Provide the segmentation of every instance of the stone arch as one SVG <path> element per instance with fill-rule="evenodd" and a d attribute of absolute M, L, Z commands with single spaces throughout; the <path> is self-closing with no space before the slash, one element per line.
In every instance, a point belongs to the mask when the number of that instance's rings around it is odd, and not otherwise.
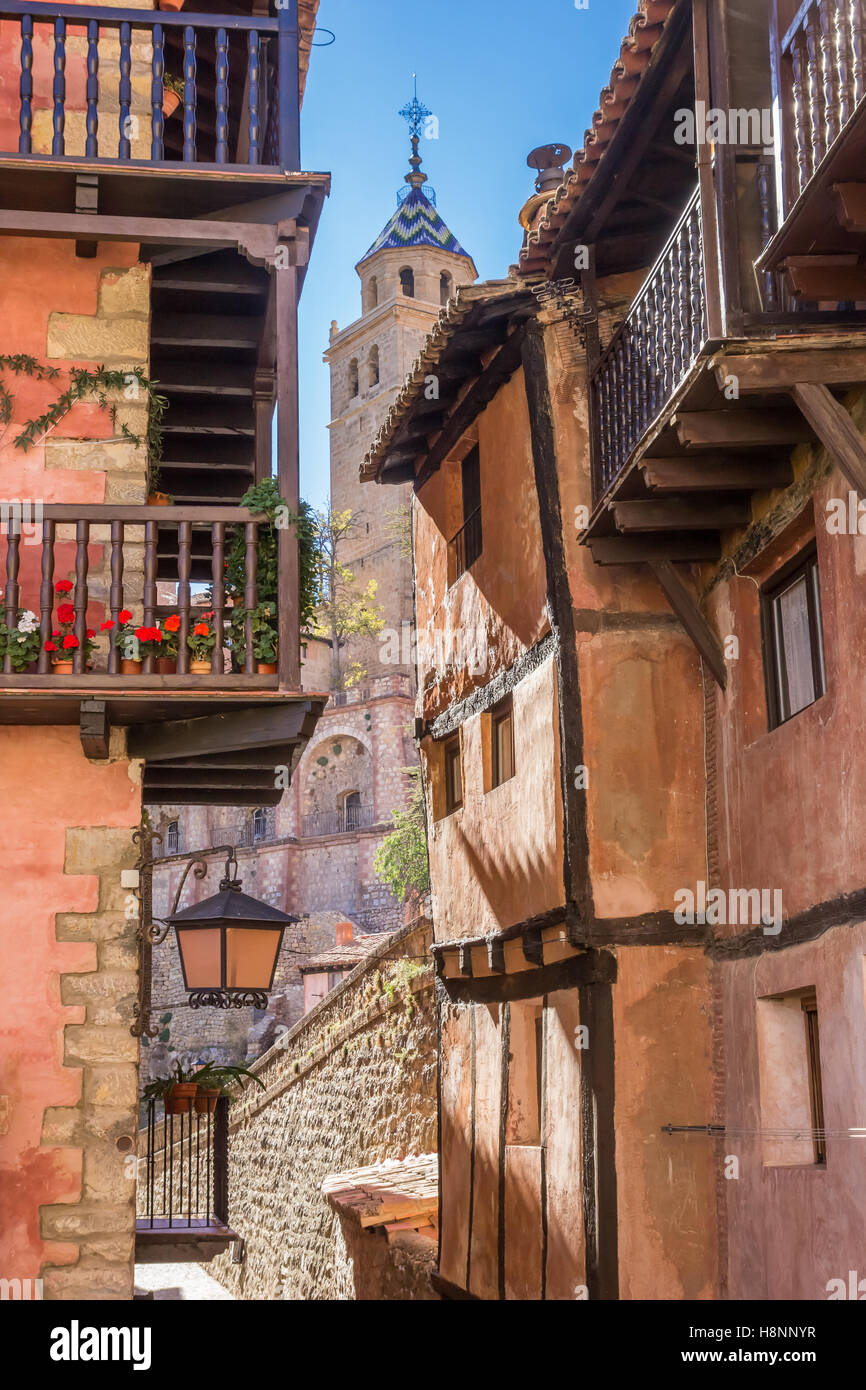
<path fill-rule="evenodd" d="M 305 756 L 300 768 L 300 810 L 302 816 L 338 814 L 344 810 L 346 798 L 350 795 L 358 796 L 353 805 L 364 807 L 373 805 L 374 775 L 372 751 L 367 740 L 351 732 L 332 731 L 318 740 Z"/>
<path fill-rule="evenodd" d="M 378 345 L 374 344 L 369 350 L 368 359 L 368 383 L 371 387 L 379 384 L 380 380 L 380 357 Z"/>
<path fill-rule="evenodd" d="M 405 266 L 399 270 L 399 278 L 402 294 L 406 297 L 415 298 L 415 283 L 414 270 L 409 266 Z"/>

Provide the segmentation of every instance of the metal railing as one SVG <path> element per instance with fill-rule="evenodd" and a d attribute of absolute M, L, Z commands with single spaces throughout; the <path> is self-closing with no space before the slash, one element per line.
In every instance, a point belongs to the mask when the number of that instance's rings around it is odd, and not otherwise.
<path fill-rule="evenodd" d="M 302 816 L 302 834 L 304 838 L 350 833 L 358 829 L 371 826 L 375 823 L 373 807 L 369 805 L 363 805 L 344 808 L 336 811 L 315 812 Z"/>
<path fill-rule="evenodd" d="M 157 1115 L 164 1103 L 150 1098 L 146 1103 L 146 1124 L 139 1136 L 144 1139 L 144 1153 L 139 1152 L 138 1170 L 137 1229 L 152 1231 L 190 1229 L 227 1223 L 228 1209 L 227 1172 L 227 1098 L 218 1097 L 213 1110 L 208 1099 L 184 1101 L 182 1113 Z"/>
<path fill-rule="evenodd" d="M 473 565 L 482 553 L 483 542 L 481 509 L 479 506 L 465 521 L 463 525 L 450 542 L 452 583 L 454 582 Z"/>
<path fill-rule="evenodd" d="M 699 189 L 696 189 L 646 282 L 593 372 L 591 386 L 593 422 L 593 500 L 598 500 L 624 470 L 637 444 L 680 386 L 697 359 L 706 339 L 705 275 Z"/>
<path fill-rule="evenodd" d="M 246 169 L 269 164 L 296 171 L 300 163 L 298 147 L 298 33 L 296 0 L 279 5 L 277 17 L 158 11 L 0 0 L 0 40 L 5 53 L 18 52 L 18 91 L 0 102 L 0 112 L 18 126 L 17 149 L 7 154 L 124 162 L 134 159 L 157 165 L 229 164 Z M 51 111 L 50 149 L 37 151 L 34 118 L 41 109 Z M 143 61 L 148 66 L 144 92 L 136 69 Z M 53 73 L 50 98 L 41 97 Z"/>
<path fill-rule="evenodd" d="M 790 158 L 786 160 L 789 202 L 803 192 L 827 152 L 866 93 L 866 0 L 805 0 L 780 42 L 781 105 L 786 131 L 794 140 Z"/>

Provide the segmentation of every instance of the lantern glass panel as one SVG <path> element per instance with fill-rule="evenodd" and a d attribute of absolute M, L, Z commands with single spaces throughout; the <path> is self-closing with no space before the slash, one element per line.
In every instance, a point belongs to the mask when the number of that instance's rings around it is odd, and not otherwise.
<path fill-rule="evenodd" d="M 226 988 L 253 989 L 267 990 L 270 986 L 282 933 L 275 929 L 227 928 L 226 933 Z"/>
<path fill-rule="evenodd" d="M 177 929 L 178 943 L 185 971 L 187 989 L 196 989 L 219 988 L 221 984 L 221 935 L 220 928 Z"/>

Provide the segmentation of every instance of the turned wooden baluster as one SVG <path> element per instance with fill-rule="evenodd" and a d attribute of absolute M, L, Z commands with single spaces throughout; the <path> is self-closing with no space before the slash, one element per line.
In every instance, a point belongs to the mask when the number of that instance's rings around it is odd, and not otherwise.
<path fill-rule="evenodd" d="M 690 369 L 693 363 L 690 288 L 690 268 L 689 225 L 688 221 L 683 224 L 678 239 L 678 266 L 680 317 L 680 337 L 684 371 Z"/>
<path fill-rule="evenodd" d="M 610 403 L 609 415 L 611 435 L 611 471 L 613 477 L 619 472 L 620 457 L 620 390 L 618 348 L 618 344 L 613 348 L 609 361 Z"/>
<path fill-rule="evenodd" d="M 229 73 L 227 32 L 225 28 L 218 28 L 216 38 L 216 163 L 225 163 L 228 157 L 228 79 Z"/>
<path fill-rule="evenodd" d="M 179 674 L 186 674 L 189 670 L 190 651 L 187 642 L 190 631 L 190 584 L 192 527 L 190 522 L 181 522 L 178 526 L 178 609 L 180 620 L 180 627 L 178 633 L 179 647 L 177 669 Z"/>
<path fill-rule="evenodd" d="M 157 605 L 158 523 L 149 520 L 145 525 L 144 580 L 143 593 L 143 625 L 149 627 L 155 626 Z M 142 652 L 143 659 L 142 674 L 152 674 L 153 664 L 152 654 Z"/>
<path fill-rule="evenodd" d="M 55 524 L 54 520 L 43 520 L 42 533 L 40 603 L 40 651 L 38 661 L 38 674 L 49 674 L 51 667 L 50 655 L 45 649 L 45 643 L 51 640 L 53 628 L 54 579 L 54 558 Z"/>
<path fill-rule="evenodd" d="M 164 115 L 163 111 L 164 91 L 164 31 L 161 24 L 155 24 L 152 33 L 151 137 L 151 161 L 160 161 L 164 160 Z"/>
<path fill-rule="evenodd" d="M 866 25 L 864 0 L 850 0 L 849 15 L 851 46 L 851 70 L 853 105 L 857 106 L 866 91 Z"/>
<path fill-rule="evenodd" d="M 614 449 L 614 442 L 612 424 L 612 397 L 611 362 L 608 358 L 602 377 L 603 399 L 602 415 L 604 431 L 604 454 L 603 458 L 604 468 L 603 472 L 605 489 L 609 484 L 615 472 Z"/>
<path fill-rule="evenodd" d="M 130 159 L 131 145 L 130 137 L 132 124 L 131 115 L 132 88 L 131 83 L 131 25 L 125 21 L 120 24 L 119 37 L 120 41 L 119 64 L 119 133 L 118 158 L 124 160 Z"/>
<path fill-rule="evenodd" d="M 225 522 L 213 522 L 211 530 L 212 542 L 211 583 L 214 613 L 213 626 L 216 640 L 212 660 L 212 673 L 222 675 L 224 667 L 223 647 L 224 643 L 224 612 L 225 606 L 224 573 Z"/>
<path fill-rule="evenodd" d="M 651 290 L 655 327 L 654 341 L 657 396 L 656 411 L 661 410 L 666 398 L 666 372 L 664 319 L 665 309 L 661 277 L 657 275 L 652 285 Z"/>
<path fill-rule="evenodd" d="M 183 161 L 189 163 L 196 162 L 196 33 L 192 26 L 185 26 L 184 31 L 184 106 L 183 129 L 184 133 L 183 154 Z"/>
<path fill-rule="evenodd" d="M 78 641 L 78 645 L 73 651 L 73 673 L 82 674 L 86 669 L 86 642 L 88 591 L 88 551 L 90 524 L 87 520 L 79 520 L 76 525 L 75 585 L 73 599 L 75 613 L 74 626 L 74 634 Z"/>
<path fill-rule="evenodd" d="M 53 126 L 52 155 L 61 156 L 65 154 L 65 106 L 66 84 L 65 74 L 66 54 L 65 49 L 66 23 L 65 19 L 58 17 L 54 25 L 54 70 L 53 93 Z"/>
<path fill-rule="evenodd" d="M 123 551 L 125 527 L 123 521 L 114 519 L 111 524 L 111 551 L 110 566 L 109 615 L 115 626 L 109 633 L 108 670 L 110 674 L 117 674 L 120 667 L 121 652 L 113 639 L 119 624 L 119 615 L 123 607 L 123 581 L 124 559 Z"/>
<path fill-rule="evenodd" d="M 670 263 L 671 291 L 670 311 L 671 319 L 672 389 L 676 387 L 683 378 L 687 365 L 687 356 L 681 328 L 683 283 L 681 279 L 679 257 L 679 236 L 671 246 L 669 254 Z"/>
<path fill-rule="evenodd" d="M 834 141 L 840 130 L 840 103 L 839 90 L 840 76 L 837 65 L 837 24 L 838 0 L 819 0 L 820 47 L 823 84 L 823 98 L 826 117 L 826 138 L 828 147 Z"/>
<path fill-rule="evenodd" d="M 245 639 L 244 670 L 246 674 L 255 674 L 256 663 L 253 648 L 252 611 L 257 605 L 257 538 L 258 528 L 256 522 L 247 522 L 245 526 L 245 589 L 244 593 L 245 615 Z"/>
<path fill-rule="evenodd" d="M 670 395 L 674 384 L 673 365 L 674 334 L 672 313 L 673 281 L 670 253 L 663 260 L 661 271 L 662 309 L 662 346 L 664 371 L 663 384 L 663 395 L 666 400 Z"/>
<path fill-rule="evenodd" d="M 808 72 L 805 35 L 799 30 L 793 39 L 791 48 L 793 115 L 798 168 L 798 192 L 802 192 L 812 175 L 812 150 L 806 106 L 806 93 L 808 81 Z"/>
<path fill-rule="evenodd" d="M 813 5 L 809 11 L 806 24 L 806 47 L 808 58 L 808 100 L 811 136 L 814 163 L 813 167 L 817 167 L 826 152 L 826 136 L 823 80 L 821 69 L 820 25 L 817 8 Z"/>
<path fill-rule="evenodd" d="M 260 160 L 260 40 L 258 31 L 250 30 L 248 38 L 248 92 L 249 114 L 249 140 L 248 163 L 257 165 Z"/>
<path fill-rule="evenodd" d="M 21 38 L 20 61 L 21 70 L 19 90 L 20 94 L 19 137 L 18 151 L 22 154 L 32 153 L 32 112 L 33 78 L 32 72 L 33 58 L 33 18 L 26 15 L 21 18 Z"/>
<path fill-rule="evenodd" d="M 639 363 L 639 404 L 641 432 L 647 427 L 650 417 L 651 370 L 648 349 L 648 326 L 647 303 L 645 298 L 641 298 L 638 308 L 638 318 L 639 332 L 638 341 Z"/>
<path fill-rule="evenodd" d="M 5 531 L 6 545 L 5 623 L 9 631 L 18 625 L 19 590 L 18 577 L 20 565 L 20 551 L 21 517 L 14 506 L 6 509 L 5 518 L 0 524 L 0 535 Z M 3 669 L 5 673 L 12 673 L 12 654 L 8 652 L 4 658 Z"/>
<path fill-rule="evenodd" d="M 99 25 L 98 20 L 90 19 L 87 26 L 86 133 L 85 155 L 88 159 L 98 157 L 99 55 L 98 49 Z"/>
<path fill-rule="evenodd" d="M 761 246 L 766 247 L 774 234 L 775 220 L 773 213 L 773 202 L 775 187 L 773 166 L 765 160 L 757 164 L 756 171 L 761 223 Z M 768 271 L 760 275 L 763 297 L 763 306 L 766 311 L 778 309 L 779 305 L 776 277 L 774 272 Z"/>
<path fill-rule="evenodd" d="M 852 83 L 851 70 L 849 18 L 845 8 L 846 0 L 843 0 L 843 7 L 836 10 L 835 39 L 835 55 L 834 59 L 838 76 L 838 115 L 840 128 L 846 124 L 852 110 Z"/>

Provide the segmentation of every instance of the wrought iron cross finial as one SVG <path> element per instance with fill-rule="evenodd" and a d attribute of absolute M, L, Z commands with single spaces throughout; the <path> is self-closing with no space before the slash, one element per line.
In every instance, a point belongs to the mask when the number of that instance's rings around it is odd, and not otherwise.
<path fill-rule="evenodd" d="M 413 72 L 414 92 L 412 101 L 406 104 L 398 113 L 408 123 L 411 137 L 420 137 L 424 122 L 432 113 L 417 97 L 417 76 Z"/>

